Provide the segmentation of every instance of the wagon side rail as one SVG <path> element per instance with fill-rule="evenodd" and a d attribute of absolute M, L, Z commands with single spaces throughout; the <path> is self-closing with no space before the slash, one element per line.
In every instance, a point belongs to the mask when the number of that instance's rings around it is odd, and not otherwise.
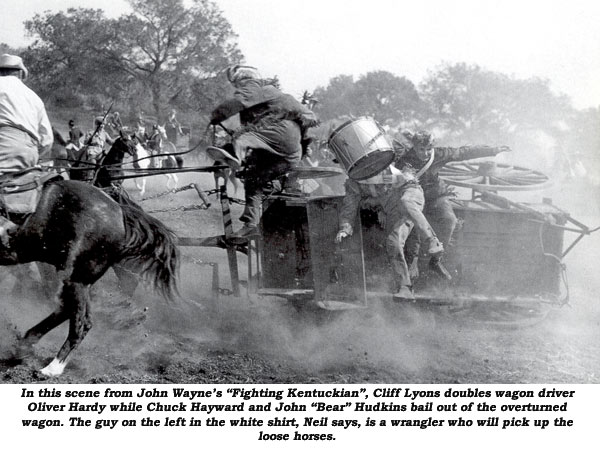
<path fill-rule="evenodd" d="M 571 250 L 586 236 L 596 231 L 600 230 L 600 227 L 592 228 L 575 219 L 567 212 L 553 205 L 549 200 L 545 199 L 544 202 L 552 207 L 553 211 L 560 215 L 563 222 L 562 224 L 553 221 L 549 215 L 534 208 L 521 203 L 515 202 L 497 194 L 487 190 L 477 190 L 480 194 L 479 198 L 485 202 L 489 202 L 498 206 L 509 209 L 511 208 L 531 214 L 531 221 L 542 224 L 546 226 L 578 234 L 578 235 L 562 253 L 559 259 L 564 259 Z"/>

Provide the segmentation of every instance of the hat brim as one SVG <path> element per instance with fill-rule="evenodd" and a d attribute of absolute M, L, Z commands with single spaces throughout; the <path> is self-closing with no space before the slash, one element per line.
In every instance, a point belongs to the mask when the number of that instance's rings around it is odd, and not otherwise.
<path fill-rule="evenodd" d="M 0 56 L 0 68 L 6 69 L 10 69 L 21 70 L 24 76 L 23 78 L 27 78 L 29 73 L 24 64 L 21 58 L 13 55 L 5 54 Z"/>
<path fill-rule="evenodd" d="M 224 150 L 224 149 L 213 146 L 208 146 L 206 149 L 208 156 L 215 161 L 224 161 L 229 166 L 233 168 L 239 168 L 241 165 L 241 161 Z"/>

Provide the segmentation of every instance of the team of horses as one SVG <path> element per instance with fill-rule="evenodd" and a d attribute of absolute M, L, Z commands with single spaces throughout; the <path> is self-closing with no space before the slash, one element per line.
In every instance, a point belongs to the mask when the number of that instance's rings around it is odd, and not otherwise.
<path fill-rule="evenodd" d="M 33 346 L 47 333 L 68 320 L 69 326 L 67 338 L 52 362 L 41 370 L 43 375 L 56 376 L 62 373 L 73 351 L 83 339 L 92 326 L 90 310 L 90 288 L 111 268 L 127 267 L 150 281 L 158 291 L 168 299 L 177 298 L 176 278 L 178 263 L 177 236 L 161 222 L 147 213 L 114 185 L 122 173 L 121 163 L 126 155 L 139 159 L 140 145 L 136 139 L 122 134 L 115 142 L 98 166 L 81 165 L 79 174 L 93 175 L 85 180 L 52 180 L 44 183 L 36 210 L 11 231 L 7 241 L 0 242 L 0 265 L 11 265 L 35 262 L 45 263 L 55 267 L 58 281 L 58 307 L 47 317 L 27 331 L 18 344 L 14 361 L 18 363 L 33 353 Z"/>

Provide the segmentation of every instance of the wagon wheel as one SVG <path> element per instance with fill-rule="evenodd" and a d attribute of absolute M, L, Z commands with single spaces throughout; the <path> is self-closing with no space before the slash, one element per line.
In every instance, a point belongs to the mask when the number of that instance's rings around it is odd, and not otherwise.
<path fill-rule="evenodd" d="M 474 190 L 499 191 L 519 191 L 536 190 L 544 188 L 551 184 L 549 178 L 541 172 L 522 167 L 515 166 L 488 161 L 464 161 L 462 162 L 452 162 L 445 165 L 439 172 L 440 178 L 449 184 L 461 187 L 470 188 Z"/>

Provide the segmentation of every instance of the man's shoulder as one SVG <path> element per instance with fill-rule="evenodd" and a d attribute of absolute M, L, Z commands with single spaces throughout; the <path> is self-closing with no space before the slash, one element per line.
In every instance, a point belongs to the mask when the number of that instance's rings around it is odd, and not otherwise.
<path fill-rule="evenodd" d="M 0 78 L 0 84 L 4 85 L 3 88 L 8 89 L 15 94 L 22 96 L 27 96 L 27 98 L 31 100 L 35 100 L 39 105 L 43 106 L 43 102 L 39 96 L 30 88 L 22 81 L 18 77 L 12 76 L 5 76 Z"/>

